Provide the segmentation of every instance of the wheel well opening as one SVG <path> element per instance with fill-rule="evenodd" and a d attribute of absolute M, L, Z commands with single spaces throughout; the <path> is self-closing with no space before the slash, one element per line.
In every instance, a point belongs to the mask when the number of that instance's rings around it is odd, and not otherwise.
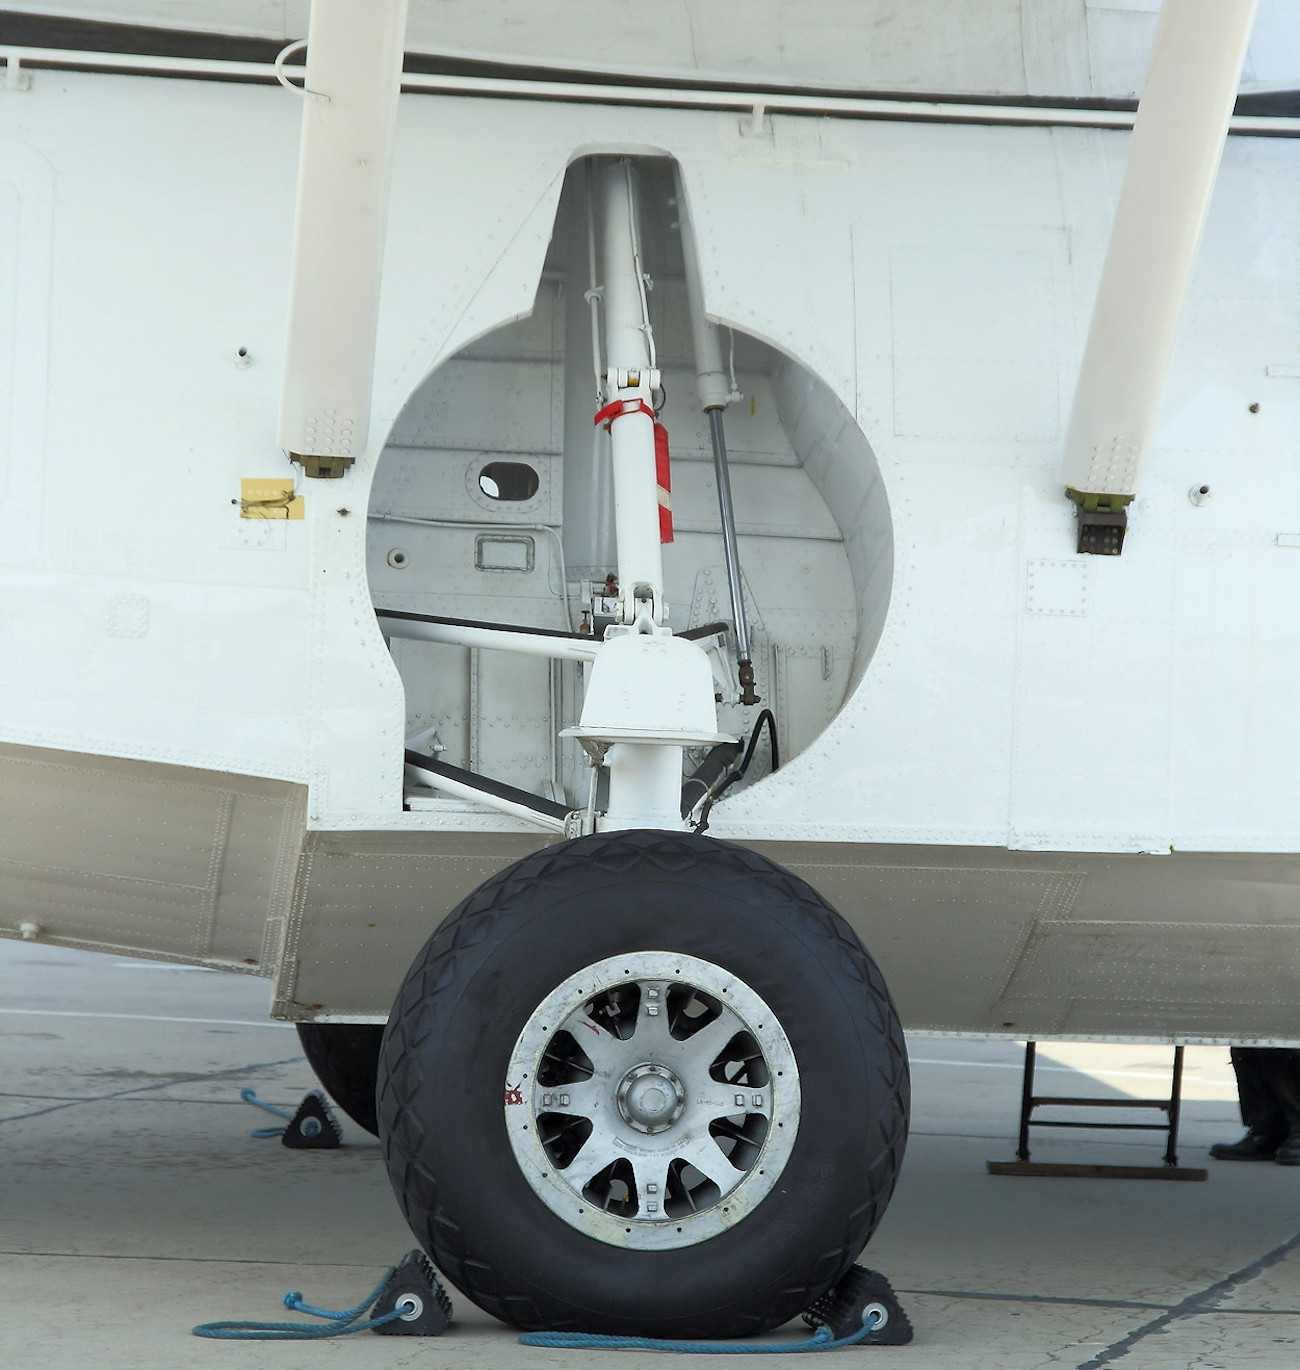
<path fill-rule="evenodd" d="M 598 405 L 591 317 L 590 198 L 602 156 L 580 156 L 568 168 L 533 309 L 447 357 L 413 392 L 390 432 L 375 474 L 369 506 L 367 568 L 376 608 L 563 633 L 604 630 L 602 591 L 618 565 L 607 436 L 592 421 Z M 892 527 L 878 464 L 862 430 L 830 386 L 801 361 L 721 320 L 733 398 L 724 411 L 739 560 L 760 707 L 723 697 L 717 706 L 720 731 L 748 739 L 763 707 L 775 714 L 782 762 L 808 747 L 838 712 L 866 672 L 883 626 L 892 587 Z M 585 689 L 582 663 L 393 637 L 389 642 L 404 686 L 408 745 L 435 752 L 437 759 L 574 808 L 587 802 L 588 762 L 577 742 L 558 735 L 577 722 Z M 708 421 L 695 397 L 695 364 L 677 203 L 677 168 L 669 157 L 635 157 L 640 186 L 649 310 L 664 380 L 660 420 L 669 435 L 674 542 L 664 545 L 665 592 L 675 633 L 726 622 L 733 657 L 735 634 Z M 744 783 L 760 780 L 771 767 L 765 740 Z M 704 201 L 692 205 L 696 233 L 714 233 Z M 703 763 L 706 747 L 685 752 L 687 776 Z"/>

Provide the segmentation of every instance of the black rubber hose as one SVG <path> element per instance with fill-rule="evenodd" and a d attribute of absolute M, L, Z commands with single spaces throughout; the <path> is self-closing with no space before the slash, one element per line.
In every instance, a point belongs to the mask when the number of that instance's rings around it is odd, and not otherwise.
<path fill-rule="evenodd" d="M 686 818 L 694 807 L 706 796 L 733 765 L 741 750 L 740 743 L 727 742 L 714 746 L 683 784 L 681 803 L 681 817 Z"/>
<path fill-rule="evenodd" d="M 770 749 L 770 772 L 779 769 L 780 759 L 775 717 L 770 709 L 763 709 L 757 718 L 741 763 L 719 784 L 715 781 L 716 788 L 711 787 L 705 798 L 699 821 L 694 829 L 697 834 L 707 831 L 709 813 L 713 805 L 733 785 L 739 782 L 746 773 L 755 753 L 764 725 L 768 730 Z"/>

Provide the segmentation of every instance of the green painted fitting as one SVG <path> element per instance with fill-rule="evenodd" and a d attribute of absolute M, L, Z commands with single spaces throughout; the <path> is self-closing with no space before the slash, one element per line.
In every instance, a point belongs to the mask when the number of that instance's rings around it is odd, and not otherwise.
<path fill-rule="evenodd" d="M 1121 494 L 1082 492 L 1072 487 L 1067 486 L 1064 491 L 1070 499 L 1086 511 L 1119 512 L 1126 508 L 1136 496 L 1130 494 Z"/>

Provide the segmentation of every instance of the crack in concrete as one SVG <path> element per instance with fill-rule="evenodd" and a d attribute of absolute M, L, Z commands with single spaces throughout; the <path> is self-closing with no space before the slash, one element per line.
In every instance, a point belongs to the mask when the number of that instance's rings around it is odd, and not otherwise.
<path fill-rule="evenodd" d="M 899 1294 L 955 1299 L 994 1301 L 1104 1308 L 1170 1311 L 1176 1306 L 1166 1303 L 1145 1301 L 980 1291 L 961 1291 L 942 1289 L 900 1289 L 894 1291 Z M 1300 1309 L 1226 1308 L 1206 1308 L 1187 1311 L 1184 1316 L 1212 1314 L 1216 1316 L 1275 1316 L 1300 1317 Z"/>
<path fill-rule="evenodd" d="M 1163 1330 L 1177 1320 L 1202 1313 L 1226 1311 L 1216 1309 L 1212 1306 L 1233 1290 L 1255 1279 L 1266 1270 L 1279 1263 L 1300 1246 L 1300 1231 L 1249 1265 L 1200 1291 L 1196 1292 L 1110 1346 L 1096 1357 L 1079 1365 L 1075 1370 L 1096 1370 L 1124 1356 L 1140 1341 Z"/>
<path fill-rule="evenodd" d="M 1017 1302 L 1110 1308 L 1168 1311 L 1170 1304 L 1142 1301 L 991 1292 L 920 1289 L 897 1289 L 896 1294 L 922 1295 L 960 1299 Z"/>
<path fill-rule="evenodd" d="M 118 1100 L 141 1094 L 186 1084 L 248 1074 L 252 1072 L 301 1062 L 303 1058 L 299 1053 L 292 1057 L 272 1061 L 253 1063 L 246 1066 L 205 1073 L 182 1073 L 161 1082 L 117 1091 L 97 1096 L 88 1096 L 67 1102 L 58 1103 L 49 1107 L 0 1118 L 0 1126 L 45 1115 L 62 1110 L 101 1102 Z"/>
<path fill-rule="evenodd" d="M 0 1257 L 44 1258 L 65 1260 L 118 1261 L 142 1261 L 231 1265 L 286 1266 L 297 1268 L 325 1268 L 372 1269 L 375 1262 L 343 1261 L 332 1261 L 316 1259 L 233 1258 L 92 1252 L 66 1252 L 35 1250 L 0 1250 Z"/>

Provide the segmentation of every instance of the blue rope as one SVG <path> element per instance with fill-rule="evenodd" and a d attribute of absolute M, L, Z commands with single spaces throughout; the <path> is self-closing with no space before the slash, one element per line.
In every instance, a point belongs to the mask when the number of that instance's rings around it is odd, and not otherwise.
<path fill-rule="evenodd" d="M 267 1103 L 258 1098 L 253 1088 L 243 1088 L 240 1092 L 241 1099 L 286 1120 L 291 1121 L 294 1115 L 289 1112 Z"/>
<path fill-rule="evenodd" d="M 391 1267 L 368 1297 L 352 1309 L 337 1311 L 319 1309 L 306 1305 L 300 1292 L 292 1292 L 284 1295 L 284 1307 L 328 1320 L 325 1325 L 288 1322 L 223 1321 L 197 1325 L 192 1330 L 193 1335 L 213 1339 L 244 1340 L 303 1340 L 333 1337 L 374 1328 L 402 1317 L 402 1310 L 396 1309 L 377 1318 L 359 1321 L 378 1298 L 395 1272 Z"/>
<path fill-rule="evenodd" d="M 294 1115 L 260 1100 L 252 1088 L 242 1088 L 239 1094 L 242 1100 L 291 1122 Z M 283 1126 L 253 1129 L 249 1135 L 259 1139 L 282 1136 L 286 1130 Z"/>
<path fill-rule="evenodd" d="M 877 1312 L 873 1312 L 860 1329 L 849 1336 L 836 1340 L 828 1327 L 820 1327 L 810 1339 L 792 1343 L 767 1343 L 687 1341 L 577 1333 L 538 1332 L 521 1334 L 518 1339 L 521 1344 L 558 1349 L 634 1349 L 703 1354 L 766 1354 L 810 1352 L 832 1350 L 857 1344 L 866 1339 L 885 1319 Z"/>

